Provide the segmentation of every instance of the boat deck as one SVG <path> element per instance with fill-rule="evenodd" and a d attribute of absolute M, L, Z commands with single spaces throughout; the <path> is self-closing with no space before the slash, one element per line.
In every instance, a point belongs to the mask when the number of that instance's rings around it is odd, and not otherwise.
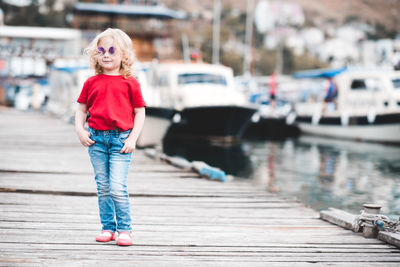
<path fill-rule="evenodd" d="M 140 150 L 136 150 L 128 181 L 131 197 L 134 233 L 134 245 L 129 247 L 119 247 L 113 243 L 96 243 L 93 238 L 100 231 L 95 183 L 92 176 L 92 170 L 86 150 L 79 145 L 73 126 L 51 117 L 36 113 L 31 113 L 1 108 L 0 116 L 0 266 L 204 266 L 400 266 L 400 250 L 377 239 L 365 239 L 361 235 L 330 224 L 319 219 L 319 214 L 295 200 L 270 193 L 247 182 L 239 180 L 223 183 L 199 178 L 196 173 L 179 169 L 158 160 L 150 159 Z"/>

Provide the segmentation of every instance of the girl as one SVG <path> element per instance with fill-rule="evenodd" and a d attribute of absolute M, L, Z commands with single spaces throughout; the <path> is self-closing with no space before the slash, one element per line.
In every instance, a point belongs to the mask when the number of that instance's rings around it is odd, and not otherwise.
<path fill-rule="evenodd" d="M 134 57 L 131 40 L 127 34 L 118 29 L 107 29 L 94 39 L 86 50 L 90 57 L 91 64 L 95 69 L 96 75 L 91 77 L 84 83 L 82 91 L 78 99 L 79 106 L 75 116 L 75 126 L 78 137 L 83 146 L 87 147 L 94 170 L 97 187 L 98 202 L 102 231 L 95 239 L 99 242 L 108 242 L 116 239 L 118 233 L 117 245 L 132 245 L 132 234 L 129 198 L 127 190 L 127 177 L 132 155 L 145 118 L 145 104 L 139 84 L 132 74 L 132 68 Z M 89 131 L 83 129 L 88 112 L 90 116 L 88 120 Z"/>

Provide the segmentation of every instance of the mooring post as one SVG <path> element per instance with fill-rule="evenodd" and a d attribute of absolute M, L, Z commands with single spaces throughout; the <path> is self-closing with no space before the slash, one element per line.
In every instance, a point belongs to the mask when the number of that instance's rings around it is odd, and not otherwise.
<path fill-rule="evenodd" d="M 363 236 L 366 238 L 376 238 L 378 235 L 378 230 L 375 225 L 372 224 L 372 222 L 366 221 L 363 224 Z M 369 214 L 373 215 L 381 213 L 380 212 L 381 206 L 374 204 L 364 204 L 364 213 L 368 215 Z"/>

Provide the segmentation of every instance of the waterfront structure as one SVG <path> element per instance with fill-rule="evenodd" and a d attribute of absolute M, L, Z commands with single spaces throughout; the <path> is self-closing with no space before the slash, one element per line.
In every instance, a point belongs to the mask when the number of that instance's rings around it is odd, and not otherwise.
<path fill-rule="evenodd" d="M 56 58 L 63 57 L 75 57 L 80 55 L 81 51 L 81 34 L 79 30 L 63 28 L 40 27 L 18 26 L 0 26 L 0 72 L 1 76 L 22 76 L 33 75 L 44 76 L 47 71 L 46 66 L 53 62 Z"/>
<path fill-rule="evenodd" d="M 40 108 L 49 92 L 49 88 L 47 82 L 46 77 L 49 71 L 49 67 L 58 59 L 67 57 L 72 58 L 75 63 L 80 61 L 78 59 L 81 53 L 81 35 L 80 31 L 74 29 L 43 27 L 15 26 L 0 26 L 0 104 L 14 105 L 21 109 Z"/>
<path fill-rule="evenodd" d="M 93 211 L 97 205 L 95 185 L 89 171 L 90 163 L 87 153 L 77 140 L 73 127 L 54 118 L 33 113 L 3 110 L 0 115 L 1 134 L 0 167 L 2 174 L 0 196 L 2 219 L 0 223 L 0 234 L 3 240 L 0 244 L 0 264 L 4 266 L 17 265 L 35 266 L 39 265 L 50 266 L 111 266 L 116 264 L 138 266 L 268 266 L 276 267 L 289 266 L 398 266 L 400 261 L 399 249 L 376 239 L 366 239 L 360 235 L 320 220 L 318 212 L 306 207 L 293 197 L 285 197 L 267 192 L 265 188 L 257 188 L 253 183 L 243 180 L 224 183 L 201 179 L 199 174 L 189 169 L 182 169 L 169 165 L 170 157 L 164 161 L 148 158 L 142 150 L 137 150 L 133 159 L 135 166 L 130 173 L 132 179 L 128 179 L 128 186 L 134 199 L 134 227 L 135 245 L 130 249 L 122 249 L 112 243 L 105 245 L 94 242 L 94 230 L 99 220 Z M 20 147 L 24 149 L 24 153 L 19 152 Z"/>

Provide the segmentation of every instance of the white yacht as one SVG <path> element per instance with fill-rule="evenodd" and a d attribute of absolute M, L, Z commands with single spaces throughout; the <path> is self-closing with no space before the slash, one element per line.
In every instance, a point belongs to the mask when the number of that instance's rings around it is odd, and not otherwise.
<path fill-rule="evenodd" d="M 146 118 L 140 135 L 137 141 L 137 147 L 150 147 L 160 145 L 164 139 L 165 135 L 172 123 L 172 119 L 176 112 L 173 108 L 162 107 L 160 104 L 160 96 L 157 92 L 151 85 L 152 75 L 150 65 L 146 65 L 142 64 L 140 69 L 137 72 L 137 78 L 141 86 L 141 90 L 146 103 Z"/>
<path fill-rule="evenodd" d="M 344 69 L 335 72 L 330 70 L 315 72 L 301 72 L 294 75 L 301 78 L 312 77 L 334 77 L 338 90 L 338 94 L 336 104 L 327 102 L 325 106 L 323 101 L 296 103 L 296 116 L 295 121 L 303 132 L 313 134 L 332 137 L 379 142 L 392 143 L 400 143 L 400 71 L 386 70 Z"/>
<path fill-rule="evenodd" d="M 160 97 L 160 107 L 171 108 L 178 110 L 181 118 L 179 123 L 173 124 L 168 134 L 169 138 L 202 140 L 214 142 L 230 143 L 240 140 L 256 109 L 249 106 L 246 95 L 235 87 L 232 69 L 226 66 L 201 63 L 161 63 L 154 67 L 153 79 L 155 82 L 153 88 Z"/>

